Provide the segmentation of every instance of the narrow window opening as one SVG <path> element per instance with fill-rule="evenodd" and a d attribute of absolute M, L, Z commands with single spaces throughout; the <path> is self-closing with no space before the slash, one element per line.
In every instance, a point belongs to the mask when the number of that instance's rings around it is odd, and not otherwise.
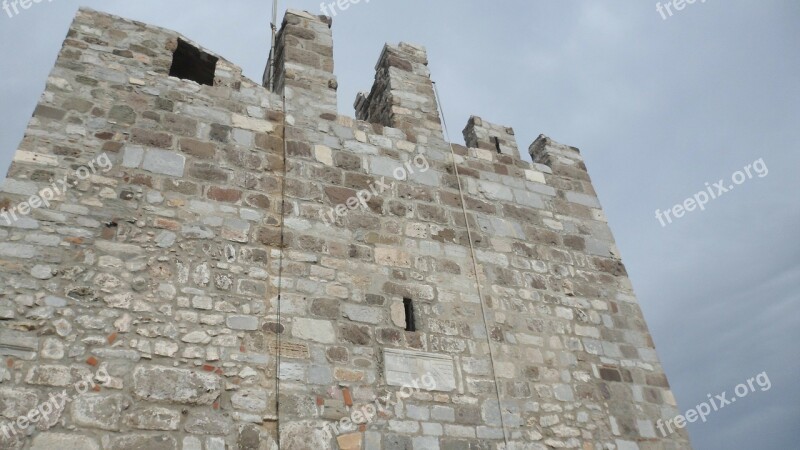
<path fill-rule="evenodd" d="M 179 39 L 177 48 L 174 53 L 169 75 L 179 78 L 194 81 L 200 84 L 212 86 L 214 82 L 214 79 L 218 58 L 204 52 L 190 44 L 184 41 Z"/>
<path fill-rule="evenodd" d="M 501 150 L 499 139 L 498 137 L 494 137 L 492 138 L 494 141 L 497 153 L 500 154 L 502 153 Z"/>
<path fill-rule="evenodd" d="M 415 332 L 416 330 L 413 301 L 407 298 L 404 298 L 405 319 L 406 325 L 405 331 Z"/>

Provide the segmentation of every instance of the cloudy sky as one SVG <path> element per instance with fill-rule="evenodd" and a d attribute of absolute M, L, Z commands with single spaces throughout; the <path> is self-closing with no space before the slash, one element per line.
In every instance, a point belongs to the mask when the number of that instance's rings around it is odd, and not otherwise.
<path fill-rule="evenodd" d="M 796 448 L 800 432 L 800 351 L 794 345 L 800 341 L 800 175 L 800 2 L 793 0 L 710 0 L 689 5 L 664 21 L 654 1 L 456 0 L 364 0 L 333 19 L 340 111 L 350 116 L 356 92 L 370 89 L 382 43 L 406 41 L 427 45 L 432 73 L 440 89 L 454 141 L 461 142 L 460 131 L 471 114 L 515 128 L 521 149 L 526 148 L 540 133 L 582 149 L 682 410 L 716 395 L 766 370 L 773 388 L 752 394 L 689 429 L 696 450 L 784 450 Z M 5 173 L 79 3 L 73 0 L 41 1 L 11 19 L 0 10 L 0 130 L 0 172 Z M 178 31 L 244 68 L 247 76 L 260 80 L 268 52 L 271 1 L 263 0 L 212 1 L 208 0 L 135 1 L 83 0 L 81 4 Z M 667 210 L 721 179 L 729 186 L 732 174 L 762 158 L 769 175 L 750 180 L 663 228 L 655 216 L 655 209 Z M 279 6 L 319 12 L 319 1 L 282 1 Z"/>

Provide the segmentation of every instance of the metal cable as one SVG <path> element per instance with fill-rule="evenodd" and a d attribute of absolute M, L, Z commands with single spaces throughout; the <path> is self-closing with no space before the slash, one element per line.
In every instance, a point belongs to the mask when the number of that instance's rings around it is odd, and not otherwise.
<path fill-rule="evenodd" d="M 464 194 L 456 160 L 454 148 L 450 138 L 444 111 L 440 98 L 436 83 L 432 81 L 433 86 L 436 99 L 441 115 L 445 136 L 450 147 L 454 170 L 457 181 L 469 243 L 476 280 L 477 292 L 479 296 L 484 327 L 487 334 L 487 342 L 489 351 L 491 372 L 495 386 L 502 430 L 506 449 L 508 449 L 509 444 L 501 401 L 499 382 L 496 377 L 494 354 L 492 347 L 491 338 L 488 326 L 488 319 L 484 303 L 484 299 L 478 272 L 478 266 L 475 249 L 473 243 L 472 234 L 467 213 Z"/>
<path fill-rule="evenodd" d="M 281 339 L 283 331 L 280 327 L 283 327 L 281 313 L 282 287 L 282 277 L 284 246 L 285 222 L 285 198 L 286 180 L 287 174 L 286 169 L 287 163 L 286 159 L 287 155 L 286 128 L 286 105 L 285 86 L 282 94 L 283 106 L 283 160 L 283 176 L 281 182 L 281 205 L 280 209 L 281 225 L 279 251 L 278 286 L 277 307 L 276 347 L 276 407 L 277 439 L 278 449 L 280 449 L 280 376 L 281 352 Z"/>
<path fill-rule="evenodd" d="M 271 43 L 269 59 L 269 66 L 268 70 L 269 76 L 269 85 L 268 87 L 270 91 L 274 91 L 274 84 L 275 72 L 274 74 L 275 62 L 276 39 L 277 27 L 276 22 L 277 18 L 278 4 L 278 0 L 274 0 L 273 3 L 272 16 L 272 20 L 270 25 L 271 29 Z"/>

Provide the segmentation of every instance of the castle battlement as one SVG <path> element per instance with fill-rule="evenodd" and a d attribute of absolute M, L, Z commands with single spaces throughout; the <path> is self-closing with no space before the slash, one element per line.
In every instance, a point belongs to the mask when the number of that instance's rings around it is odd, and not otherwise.
<path fill-rule="evenodd" d="M 71 26 L 0 192 L 0 352 L 6 360 L 0 375 L 0 448 L 160 449 L 420 450 L 580 448 L 586 450 L 690 450 L 687 435 L 656 436 L 655 423 L 678 414 L 676 404 L 580 152 L 541 135 L 529 148 L 533 163 L 521 158 L 513 129 L 472 116 L 463 131 L 464 145 L 447 142 L 424 47 L 406 43 L 385 46 L 378 58 L 372 90 L 356 96 L 354 117 L 339 114 L 330 18 L 288 10 L 277 34 L 273 62 L 259 83 L 244 77 L 240 67 L 173 31 L 82 8 Z M 71 401 L 39 407 L 66 388 Z"/>

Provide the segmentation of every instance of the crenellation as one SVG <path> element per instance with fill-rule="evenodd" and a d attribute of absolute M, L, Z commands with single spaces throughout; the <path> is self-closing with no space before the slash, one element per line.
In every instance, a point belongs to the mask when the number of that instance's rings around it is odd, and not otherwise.
<path fill-rule="evenodd" d="M 404 130 L 409 141 L 426 143 L 428 138 L 438 141 L 443 139 L 442 129 L 435 94 L 428 67 L 427 53 L 424 47 L 402 42 L 397 45 L 386 45 L 376 65 L 375 82 L 369 94 L 359 92 L 355 104 L 357 119 Z"/>
<path fill-rule="evenodd" d="M 288 10 L 276 39 L 276 47 L 274 51 L 275 65 L 272 76 L 269 67 L 265 70 L 263 86 L 271 86 L 274 92 L 281 93 L 292 101 L 287 102 L 287 113 L 296 121 L 296 125 L 314 126 L 319 119 L 335 120 L 337 116 L 337 95 L 338 83 L 334 74 L 333 51 L 333 43 L 330 19 L 323 16 L 315 16 L 303 11 Z"/>
<path fill-rule="evenodd" d="M 662 439 L 653 432 L 655 420 L 675 415 L 677 407 L 579 151 L 541 136 L 530 148 L 533 164 L 520 159 L 513 129 L 472 117 L 463 133 L 467 146 L 445 143 L 425 48 L 409 44 L 387 45 L 379 58 L 372 92 L 358 96 L 355 119 L 337 114 L 331 19 L 299 11 L 287 11 L 277 40 L 275 78 L 256 83 L 242 76 L 240 68 L 174 32 L 82 8 L 77 15 L 0 193 L 0 206 L 6 214 L 66 177 L 68 184 L 43 205 L 8 222 L 0 215 L 0 349 L 7 361 L 0 370 L 0 402 L 10 406 L 0 412 L 0 445 L 4 448 L 87 448 L 391 450 L 553 448 L 668 450 L 691 449 L 684 432 Z M 105 381 L 41 421 L 7 436 L 2 428 L 82 375 L 104 373 Z M 213 83 L 168 76 L 179 40 L 217 59 Z M 417 382 L 406 398 L 396 396 L 407 381 Z M 360 426 L 341 426 L 361 413 Z M 94 161 L 96 173 L 80 175 Z"/>
<path fill-rule="evenodd" d="M 463 131 L 466 147 L 490 151 L 500 155 L 508 155 L 516 158 L 520 157 L 518 148 L 513 128 L 490 123 L 476 116 L 471 116 L 466 127 Z"/>
<path fill-rule="evenodd" d="M 548 166 L 554 174 L 561 175 L 567 178 L 589 182 L 589 177 L 582 157 L 579 150 L 576 148 L 557 143 L 550 138 L 544 135 L 540 135 L 529 147 L 529 153 L 534 163 Z"/>

